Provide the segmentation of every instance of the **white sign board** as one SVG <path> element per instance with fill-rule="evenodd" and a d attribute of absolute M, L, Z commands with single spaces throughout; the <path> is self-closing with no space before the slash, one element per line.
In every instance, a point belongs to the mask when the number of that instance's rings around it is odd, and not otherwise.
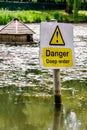
<path fill-rule="evenodd" d="M 68 67 L 73 67 L 74 65 L 74 59 L 75 61 L 74 55 L 73 38 L 73 28 L 72 24 L 61 23 L 53 22 L 42 22 L 40 28 L 40 33 L 41 31 L 40 38 L 40 66 L 44 68 L 50 68 L 54 69 Z"/>

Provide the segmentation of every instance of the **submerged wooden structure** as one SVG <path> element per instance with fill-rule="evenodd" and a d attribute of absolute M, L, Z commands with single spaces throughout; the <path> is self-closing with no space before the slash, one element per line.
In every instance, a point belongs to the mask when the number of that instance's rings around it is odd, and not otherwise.
<path fill-rule="evenodd" d="M 16 18 L 14 19 L 6 25 L 0 30 L 0 43 L 22 43 L 20 44 L 24 43 L 33 42 L 33 36 L 34 32 L 26 25 L 19 20 L 19 19 Z"/>

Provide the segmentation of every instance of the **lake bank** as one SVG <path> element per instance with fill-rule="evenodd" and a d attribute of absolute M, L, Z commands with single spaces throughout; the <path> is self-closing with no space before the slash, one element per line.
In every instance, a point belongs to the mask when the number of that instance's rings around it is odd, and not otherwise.
<path fill-rule="evenodd" d="M 21 11 L 20 10 L 16 11 L 11 11 L 2 9 L 1 11 L 0 9 L 0 25 L 4 25 L 11 21 L 12 19 L 17 18 L 21 20 L 22 22 L 27 23 L 40 23 L 42 21 L 50 21 L 51 19 L 55 19 L 60 22 L 66 22 L 73 23 L 74 21 L 73 14 L 68 14 L 63 10 L 47 10 L 49 11 L 41 10 L 38 11 L 34 10 L 29 10 L 23 11 L 25 10 Z M 78 21 L 76 22 L 81 23 L 79 22 L 84 23 L 82 22 L 86 23 L 87 21 L 87 13 L 86 9 L 85 11 L 81 11 L 81 9 L 78 13 Z"/>

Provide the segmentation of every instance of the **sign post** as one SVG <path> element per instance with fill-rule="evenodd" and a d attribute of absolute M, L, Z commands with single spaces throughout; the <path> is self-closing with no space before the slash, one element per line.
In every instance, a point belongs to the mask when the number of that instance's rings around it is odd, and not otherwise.
<path fill-rule="evenodd" d="M 72 24 L 59 23 L 55 22 L 42 22 L 41 25 L 40 32 L 41 30 L 40 41 L 40 65 L 42 68 L 49 69 L 53 69 L 54 71 L 54 90 L 55 104 L 58 105 L 56 104 L 61 104 L 61 94 L 60 77 L 60 70 L 61 68 L 65 68 L 69 67 L 69 68 L 74 66 L 74 60 L 75 60 L 74 56 L 73 39 L 73 28 Z"/>
<path fill-rule="evenodd" d="M 56 69 L 52 70 L 54 71 L 54 101 L 56 106 L 60 106 L 62 102 L 61 99 L 61 90 L 60 77 L 60 69 Z"/>

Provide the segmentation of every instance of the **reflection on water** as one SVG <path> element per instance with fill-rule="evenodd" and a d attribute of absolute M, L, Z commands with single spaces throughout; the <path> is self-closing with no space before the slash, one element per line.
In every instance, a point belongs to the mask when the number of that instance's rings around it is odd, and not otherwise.
<path fill-rule="evenodd" d="M 86 103 L 86 108 L 83 106 L 82 108 L 80 104 L 82 103 L 80 101 L 78 102 L 79 104 L 75 104 L 76 100 L 74 99 L 73 98 L 71 103 L 71 99 L 67 99 L 67 104 L 65 104 L 59 109 L 55 109 L 53 105 L 53 98 L 51 97 L 36 97 L 27 95 L 27 96 L 20 95 L 9 93 L 0 94 L 0 130 L 87 130 L 87 105 Z"/>
<path fill-rule="evenodd" d="M 8 45 L 0 44 L 0 130 L 87 130 L 87 111 L 86 113 L 87 105 L 87 51 L 87 25 L 86 24 L 82 25 L 75 25 L 74 28 L 74 43 L 76 58 L 76 65 L 74 68 L 70 69 L 61 69 L 61 73 L 62 95 L 63 107 L 60 109 L 55 110 L 53 103 L 53 71 L 49 69 L 50 70 L 47 70 L 39 68 L 39 47 L 37 46 L 21 45 L 23 46 L 12 46 Z M 38 24 L 34 24 L 36 25 L 31 24 L 31 29 L 33 29 L 36 33 L 34 36 L 35 41 L 39 41 L 39 31 L 40 25 Z"/>
<path fill-rule="evenodd" d="M 53 122 L 53 126 L 52 130 L 60 130 L 60 126 L 61 116 L 61 112 L 62 114 L 61 109 L 62 109 L 61 106 L 59 108 L 55 108 L 54 111 Z"/>
<path fill-rule="evenodd" d="M 42 130 L 40 129 L 44 130 L 45 128 L 47 129 L 49 128 L 51 124 L 50 123 L 52 122 L 52 118 L 53 108 L 49 98 L 47 99 L 35 97 L 30 97 L 26 96 L 28 97 L 17 95 L 19 96 L 12 94 L 6 93 L 4 94 L 0 94 L 0 130 Z M 24 103 L 24 101 L 26 97 L 26 101 Z"/>

